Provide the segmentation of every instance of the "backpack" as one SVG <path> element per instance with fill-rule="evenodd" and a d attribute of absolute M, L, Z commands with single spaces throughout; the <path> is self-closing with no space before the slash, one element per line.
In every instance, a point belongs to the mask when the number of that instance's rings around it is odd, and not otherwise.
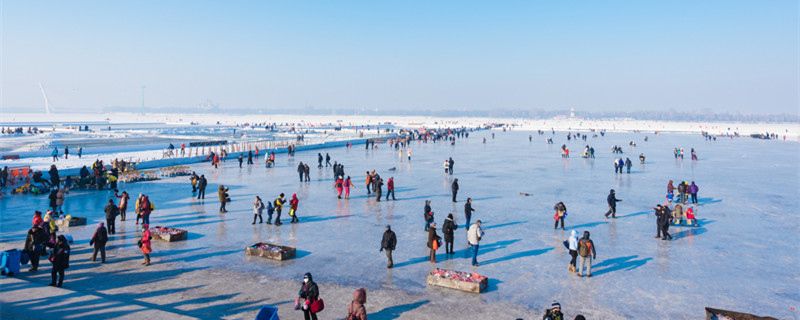
<path fill-rule="evenodd" d="M 361 306 L 352 312 L 351 311 L 345 319 L 346 320 L 356 320 L 358 319 L 356 313 L 359 309 L 364 308 L 363 303 Z M 350 306 L 352 307 L 353 302 L 352 301 Z"/>
<path fill-rule="evenodd" d="M 104 243 L 108 241 L 108 237 L 106 233 L 104 232 L 98 232 L 97 234 L 97 238 L 96 242 L 99 242 Z"/>
<path fill-rule="evenodd" d="M 584 257 L 592 255 L 591 254 L 591 244 L 581 239 L 579 242 L 578 247 L 578 251 L 580 256 Z"/>

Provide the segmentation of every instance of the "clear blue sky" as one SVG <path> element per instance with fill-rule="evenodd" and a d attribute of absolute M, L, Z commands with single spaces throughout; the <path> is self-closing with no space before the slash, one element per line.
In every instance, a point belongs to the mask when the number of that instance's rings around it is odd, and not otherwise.
<path fill-rule="evenodd" d="M 147 86 L 145 102 L 148 107 L 192 107 L 210 98 L 225 108 L 301 109 L 307 102 L 317 108 L 418 109 L 575 109 L 591 111 L 680 110 L 708 110 L 750 113 L 798 113 L 798 1 L 452 1 L 14 1 L 0 0 L 2 78 L 0 103 L 6 112 L 22 108 L 41 108 L 44 104 L 37 84 L 42 81 L 52 103 L 61 110 L 96 109 L 108 106 L 139 107 L 142 85 Z"/>

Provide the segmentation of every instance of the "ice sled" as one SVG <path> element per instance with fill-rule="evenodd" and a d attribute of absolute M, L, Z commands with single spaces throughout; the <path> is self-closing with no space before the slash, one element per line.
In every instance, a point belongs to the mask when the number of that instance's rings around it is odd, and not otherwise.
<path fill-rule="evenodd" d="M 681 219 L 679 220 L 673 220 L 673 223 L 670 224 L 671 227 L 691 227 L 696 228 L 701 226 L 701 225 L 698 220 L 696 225 L 693 220 L 697 220 L 698 219 Z"/>
<path fill-rule="evenodd" d="M 169 242 L 177 241 L 186 239 L 188 234 L 187 230 L 180 229 L 168 227 L 157 226 L 150 229 L 151 235 L 154 239 Z"/>
<path fill-rule="evenodd" d="M 258 256 L 266 258 L 280 261 L 289 259 L 296 256 L 296 249 L 291 247 L 272 244 L 268 243 L 260 242 L 252 245 L 246 248 L 246 255 Z"/>
<path fill-rule="evenodd" d="M 488 277 L 482 276 L 476 273 L 463 272 L 459 271 L 441 269 L 437 268 L 434 272 L 427 274 L 427 285 L 439 286 L 474 293 L 479 293 L 485 290 L 488 284 Z"/>

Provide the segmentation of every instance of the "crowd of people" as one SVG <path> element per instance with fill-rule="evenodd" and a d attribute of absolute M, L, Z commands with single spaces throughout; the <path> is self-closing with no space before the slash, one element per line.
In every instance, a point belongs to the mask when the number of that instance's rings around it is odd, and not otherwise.
<path fill-rule="evenodd" d="M 50 181 L 44 180 L 41 173 L 34 175 L 34 181 L 52 187 L 50 208 L 45 216 L 37 211 L 25 242 L 25 250 L 31 254 L 32 273 L 38 270 L 38 258 L 50 247 L 53 265 L 51 285 L 62 286 L 69 263 L 70 246 L 64 235 L 56 235 L 55 219 L 63 213 L 63 203 L 70 186 L 69 176 L 63 184 L 54 164 L 49 173 Z M 91 165 L 91 170 L 83 166 L 78 184 L 82 186 L 95 186 L 99 190 L 106 186 L 114 190 L 114 196 L 118 201 L 109 198 L 104 210 L 106 221 L 98 224 L 90 240 L 93 250 L 91 261 L 95 262 L 99 252 L 102 264 L 106 262 L 105 244 L 115 241 L 117 217 L 126 222 L 126 212 L 130 198 L 127 192 L 116 190 L 116 177 L 125 167 L 124 161 L 114 161 L 109 170 L 98 160 Z M 683 220 L 692 225 L 698 225 L 694 213 L 699 187 L 694 183 L 680 182 L 676 188 L 670 179 L 667 188 L 667 204 L 653 207 L 656 212 L 659 238 L 670 241 L 669 226 Z M 455 231 L 460 228 L 453 213 L 447 214 L 440 225 L 435 219 L 430 200 L 425 200 L 423 217 L 431 263 L 437 264 L 437 251 L 444 245 L 446 258 L 454 253 Z M 592 261 L 596 259 L 596 249 L 588 231 L 584 231 L 580 238 L 578 230 L 573 229 L 565 244 L 571 257 L 567 269 L 581 277 L 592 277 Z M 288 202 L 291 223 L 299 223 L 298 212 L 300 199 L 294 193 L 288 201 L 281 192 L 273 201 L 264 201 L 256 194 L 253 203 L 253 224 L 264 223 L 263 210 L 267 211 L 267 224 L 274 224 L 280 227 L 282 210 Z M 411 143 L 416 140 L 422 143 L 442 141 L 454 142 L 456 138 L 468 138 L 469 132 L 464 129 L 408 131 L 407 135 L 386 142 L 396 149 L 407 149 L 408 160 L 411 159 Z M 135 202 L 136 224 L 142 219 L 141 235 L 138 245 L 144 257 L 143 265 L 150 265 L 150 254 L 154 251 L 151 244 L 150 215 L 155 207 L 147 195 L 139 194 Z M 306 273 L 294 307 L 303 312 L 305 319 L 317 319 L 316 314 L 323 309 L 318 287 L 310 273 Z M 476 209 L 470 197 L 464 203 L 466 242 L 472 255 L 471 266 L 478 267 L 479 245 L 486 235 L 480 219 L 471 224 Z M 332 167 L 337 198 L 349 200 L 351 188 L 356 188 L 350 176 L 345 176 L 343 164 L 333 160 L 329 153 L 316 155 L 319 168 Z M 391 176 L 386 182 L 374 169 L 365 173 L 365 194 L 374 194 L 376 201 L 381 201 L 386 185 L 386 200 L 395 200 L 395 179 Z M 378 251 L 385 251 L 388 269 L 394 267 L 393 255 L 399 238 L 390 225 L 386 225 Z M 354 292 L 353 299 L 348 306 L 348 317 L 352 319 L 366 319 L 366 289 L 360 288 Z M 203 201 L 208 183 L 204 175 L 193 172 L 190 178 L 192 197 Z M 567 207 L 563 201 L 554 205 L 554 229 L 565 229 Z M 230 188 L 218 184 L 219 214 L 225 214 L 230 200 Z M 616 219 L 616 206 L 619 201 L 613 188 L 607 196 L 608 210 L 604 217 Z M 300 183 L 310 182 L 309 163 L 300 162 L 297 167 Z M 544 319 L 563 319 L 559 304 L 555 303 L 545 312 Z M 621 173 L 625 166 L 630 174 L 631 160 L 614 159 L 616 173 Z M 442 164 L 446 175 L 453 175 L 454 159 L 450 157 Z M 452 202 L 456 203 L 459 189 L 458 178 L 451 182 Z M 213 166 L 218 167 L 220 156 L 224 160 L 226 153 L 219 155 L 213 154 L 209 157 Z M 594 149 L 587 145 L 583 157 L 594 158 Z M 247 153 L 247 163 L 251 165 L 258 154 L 251 151 Z M 274 152 L 267 155 L 267 167 L 273 167 L 275 156 Z M 587 135 L 578 133 L 567 137 L 586 140 Z M 565 144 L 562 148 L 562 158 L 570 155 Z M 240 168 L 244 161 L 244 153 L 238 156 Z M 366 140 L 367 149 L 376 141 Z M 295 156 L 291 146 L 287 156 Z M 640 154 L 640 161 L 644 163 L 644 156 Z"/>

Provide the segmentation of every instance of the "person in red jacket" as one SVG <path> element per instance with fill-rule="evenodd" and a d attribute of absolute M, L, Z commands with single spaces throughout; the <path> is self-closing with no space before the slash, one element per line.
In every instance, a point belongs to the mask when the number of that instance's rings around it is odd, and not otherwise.
<path fill-rule="evenodd" d="M 387 183 L 387 190 L 386 199 L 388 202 L 389 198 L 390 193 L 392 197 L 392 200 L 396 200 L 394 192 L 394 182 L 393 177 L 390 177 Z"/>
<path fill-rule="evenodd" d="M 344 181 L 341 177 L 338 177 L 335 183 L 335 187 L 338 192 L 338 194 L 337 198 L 340 199 L 341 199 L 343 189 Z"/>
<path fill-rule="evenodd" d="M 299 220 L 296 213 L 299 201 L 299 200 L 296 195 L 297 194 L 293 194 L 292 198 L 290 201 L 290 211 L 289 213 L 292 218 L 290 223 L 297 223 L 300 221 Z"/>

